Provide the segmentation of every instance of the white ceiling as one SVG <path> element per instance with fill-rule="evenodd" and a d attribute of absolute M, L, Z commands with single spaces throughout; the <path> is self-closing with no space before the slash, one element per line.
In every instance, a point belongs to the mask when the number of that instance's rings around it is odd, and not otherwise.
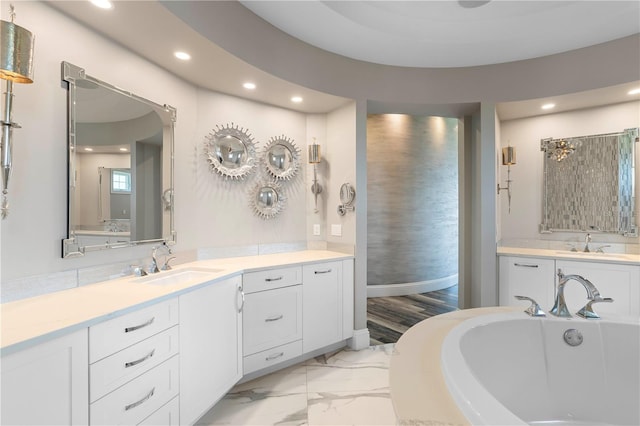
<path fill-rule="evenodd" d="M 239 0 L 243 5 L 268 22 L 292 36 L 322 49 L 351 58 L 380 64 L 413 67 L 464 67 L 509 62 L 556 54 L 621 38 L 640 32 L 640 1 L 375 1 L 255 1 Z"/>
<path fill-rule="evenodd" d="M 640 32 L 640 2 L 636 1 L 495 1 L 490 2 L 448 1 L 360 1 L 326 2 L 309 0 L 305 1 L 240 1 L 248 8 L 281 29 L 306 42 L 336 53 L 367 61 L 408 66 L 461 66 L 496 63 L 547 55 L 603 42 Z M 197 86 L 307 113 L 328 112 L 344 104 L 347 99 L 315 91 L 277 78 L 235 57 L 200 34 L 156 1 L 116 1 L 113 9 L 106 11 L 94 7 L 87 1 L 55 1 L 46 3 Z M 557 111 L 589 107 L 632 100 L 626 93 L 629 88 L 640 86 L 640 80 L 628 85 L 550 99 L 558 105 Z M 498 104 L 501 120 L 539 114 L 542 100 Z M 188 49 L 193 58 L 187 62 L 177 61 L 171 53 L 181 49 Z M 259 88 L 249 92 L 240 85 L 247 80 L 255 82 Z M 292 104 L 290 99 L 294 94 L 305 98 L 302 104 Z M 182 7 L 188 7 L 188 1 L 184 1 Z"/>

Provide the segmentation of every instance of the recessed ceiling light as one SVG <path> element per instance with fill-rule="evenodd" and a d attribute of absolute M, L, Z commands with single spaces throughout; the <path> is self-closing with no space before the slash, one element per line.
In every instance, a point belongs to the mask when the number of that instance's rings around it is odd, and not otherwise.
<path fill-rule="evenodd" d="M 250 90 L 252 90 L 256 89 L 256 84 L 251 82 L 245 82 L 243 85 L 244 88 Z"/>
<path fill-rule="evenodd" d="M 293 96 L 291 99 L 292 102 L 297 103 L 301 103 L 303 100 L 303 98 L 299 96 Z"/>
<path fill-rule="evenodd" d="M 189 55 L 188 53 L 181 51 L 176 51 L 174 54 L 175 57 L 181 60 L 186 60 L 184 61 L 191 59 L 190 53 Z"/>
<path fill-rule="evenodd" d="M 551 109 L 555 107 L 556 105 L 553 103 L 549 103 L 547 104 L 543 104 L 541 108 L 545 110 Z"/>
<path fill-rule="evenodd" d="M 109 0 L 90 0 L 92 4 L 102 9 L 109 9 L 113 8 L 113 5 L 111 1 Z"/>
<path fill-rule="evenodd" d="M 93 151 L 93 148 L 87 147 L 86 148 L 85 146 L 84 151 L 91 152 Z"/>
<path fill-rule="evenodd" d="M 628 93 L 629 95 L 633 95 L 640 94 L 640 88 L 635 88 L 637 89 L 630 90 Z"/>

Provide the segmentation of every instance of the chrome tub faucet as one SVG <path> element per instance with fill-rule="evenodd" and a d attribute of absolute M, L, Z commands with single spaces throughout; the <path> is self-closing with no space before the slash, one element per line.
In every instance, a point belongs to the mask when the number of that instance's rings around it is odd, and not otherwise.
<path fill-rule="evenodd" d="M 589 319 L 596 319 L 600 318 L 593 310 L 592 306 L 594 303 L 607 302 L 613 302 L 612 298 L 602 298 L 598 290 L 593 283 L 579 275 L 564 275 L 560 269 L 557 270 L 558 282 L 556 290 L 556 298 L 553 306 L 549 313 L 557 317 L 568 318 L 572 316 L 569 311 L 565 301 L 564 292 L 565 286 L 571 279 L 581 283 L 587 292 L 588 303 L 576 313 L 578 316 Z"/>

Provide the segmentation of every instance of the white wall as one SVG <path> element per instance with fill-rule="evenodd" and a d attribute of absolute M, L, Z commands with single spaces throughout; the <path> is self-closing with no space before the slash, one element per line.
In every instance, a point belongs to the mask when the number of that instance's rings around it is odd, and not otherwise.
<path fill-rule="evenodd" d="M 540 149 L 540 140 L 544 138 L 557 138 L 616 132 L 629 128 L 640 126 L 640 102 L 629 102 L 607 106 L 506 121 L 501 122 L 500 144 L 503 148 L 510 144 L 516 148 L 517 164 L 511 167 L 512 191 L 511 214 L 508 213 L 507 194 L 502 190 L 499 198 L 500 208 L 500 236 L 502 240 L 516 239 L 537 240 L 545 239 L 564 240 L 575 238 L 575 234 L 566 233 L 540 234 L 537 227 L 541 223 L 543 174 L 543 153 Z M 607 241 L 630 243 L 639 243 L 638 239 L 599 235 L 595 237 L 599 241 Z M 499 165 L 499 181 L 502 186 L 506 185 L 507 167 Z M 640 168 L 636 160 L 636 211 L 640 206 L 637 193 L 640 180 Z M 640 148 L 636 143 L 636 155 Z"/>
<path fill-rule="evenodd" d="M 67 145 L 66 127 L 67 91 L 61 80 L 61 62 L 66 61 L 84 68 L 88 74 L 160 104 L 169 104 L 177 109 L 175 132 L 175 225 L 178 236 L 175 251 L 188 254 L 177 260 L 195 259 L 195 250 L 203 248 L 220 248 L 223 255 L 227 247 L 265 244 L 306 243 L 312 232 L 307 225 L 310 182 L 305 182 L 305 175 L 310 169 L 306 161 L 307 145 L 316 134 L 320 143 L 331 147 L 325 159 L 343 172 L 354 168 L 355 138 L 353 106 L 331 113 L 329 121 L 325 115 L 307 115 L 196 88 L 153 64 L 95 33 L 44 4 L 36 2 L 19 2 L 19 24 L 35 33 L 35 75 L 33 85 L 14 85 L 14 120 L 23 126 L 14 132 L 14 168 L 10 188 L 11 213 L 8 219 L 2 221 L 2 281 L 3 301 L 6 293 L 16 291 L 28 281 L 36 284 L 27 294 L 33 295 L 107 278 L 115 272 L 106 265 L 125 265 L 148 260 L 152 249 L 148 246 L 88 253 L 84 258 L 61 259 L 61 241 L 67 234 Z M 281 215 L 269 222 L 254 216 L 249 204 L 248 192 L 252 182 L 230 182 L 211 172 L 203 154 L 204 137 L 216 126 L 232 122 L 248 129 L 256 141 L 258 150 L 272 137 L 286 135 L 301 149 L 302 162 L 300 172 L 293 180 L 284 184 L 287 204 Z M 336 192 L 343 179 L 350 179 L 349 173 L 337 175 L 338 183 L 331 183 L 328 175 L 322 175 L 323 186 Z M 336 209 L 332 200 L 317 218 L 325 229 L 326 209 Z M 344 235 L 353 235 L 355 224 L 346 221 Z M 336 150 L 346 150 L 347 155 L 342 155 Z"/>

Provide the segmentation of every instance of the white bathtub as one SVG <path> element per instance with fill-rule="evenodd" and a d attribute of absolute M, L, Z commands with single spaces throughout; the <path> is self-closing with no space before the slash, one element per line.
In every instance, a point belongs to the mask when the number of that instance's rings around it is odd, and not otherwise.
<path fill-rule="evenodd" d="M 445 381 L 453 399 L 470 423 L 477 425 L 551 424 L 556 425 L 640 425 L 640 321 L 631 319 L 616 321 L 605 320 L 561 319 L 548 315 L 544 318 L 532 318 L 521 312 L 513 313 L 482 315 L 464 321 L 450 331 L 444 340 L 441 353 L 441 363 Z M 576 329 L 582 333 L 583 341 L 579 346 L 569 346 L 562 337 L 567 329 Z"/>

